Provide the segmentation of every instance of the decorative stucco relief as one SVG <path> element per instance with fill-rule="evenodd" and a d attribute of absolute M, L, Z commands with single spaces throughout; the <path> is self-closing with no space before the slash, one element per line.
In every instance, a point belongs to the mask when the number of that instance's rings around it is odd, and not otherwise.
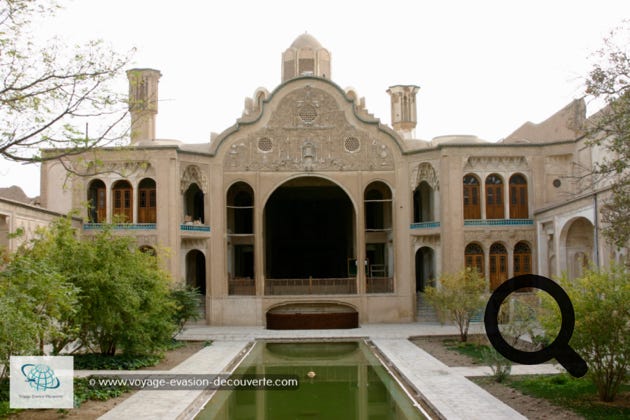
<path fill-rule="evenodd" d="M 495 172 L 506 171 L 526 171 L 529 167 L 527 160 L 524 156 L 469 156 L 464 167 L 464 171 L 479 171 L 484 172 L 491 171 Z"/>
<path fill-rule="evenodd" d="M 197 165 L 188 165 L 183 172 L 181 176 L 180 186 L 180 190 L 183 195 L 191 184 L 196 183 L 205 195 L 208 191 L 208 182 L 206 176 Z"/>
<path fill-rule="evenodd" d="M 206 250 L 207 248 L 207 244 L 208 240 L 206 239 L 186 238 L 182 238 L 181 243 L 181 245 L 182 249 L 189 250 L 195 249 L 202 250 Z"/>
<path fill-rule="evenodd" d="M 493 229 L 486 229 L 482 230 L 468 230 L 464 231 L 464 240 L 465 244 L 476 242 L 483 244 L 484 249 L 488 249 L 493 242 L 504 242 L 509 248 L 513 248 L 519 241 L 525 241 L 533 246 L 535 242 L 535 230 L 531 229 L 503 229 L 499 230 Z"/>
<path fill-rule="evenodd" d="M 413 239 L 414 245 L 419 248 L 425 246 L 435 249 L 439 248 L 441 242 L 439 234 L 431 234 L 427 235 L 415 235 Z"/>
<path fill-rule="evenodd" d="M 366 170 L 371 171 L 394 170 L 392 151 L 389 146 L 379 139 L 357 128 L 346 120 L 346 113 L 328 92 L 307 86 L 289 94 L 280 101 L 265 127 L 239 139 L 232 143 L 224 158 L 224 171 L 347 171 Z M 353 104 L 349 102 L 346 107 L 351 108 Z"/>
<path fill-rule="evenodd" d="M 136 238 L 137 242 L 140 246 L 149 245 L 153 246 L 157 245 L 157 236 L 155 235 L 137 235 Z"/>
<path fill-rule="evenodd" d="M 427 182 L 430 187 L 435 190 L 439 190 L 439 177 L 434 167 L 431 163 L 427 162 L 422 162 L 414 168 L 411 175 L 410 184 L 414 189 L 422 182 Z"/>
<path fill-rule="evenodd" d="M 155 177 L 155 168 L 147 160 L 125 160 L 113 162 L 109 161 L 100 161 L 96 164 L 94 161 L 80 160 L 78 161 L 68 162 L 75 171 L 82 174 L 91 175 L 114 174 L 124 177 L 132 178 L 142 176 Z"/>

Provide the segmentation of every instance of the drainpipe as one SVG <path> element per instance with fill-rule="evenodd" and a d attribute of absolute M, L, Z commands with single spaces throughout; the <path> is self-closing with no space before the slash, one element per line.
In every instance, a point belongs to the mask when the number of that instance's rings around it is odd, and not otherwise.
<path fill-rule="evenodd" d="M 598 200 L 597 191 L 595 191 L 594 196 L 594 262 L 597 268 L 601 267 L 600 266 L 599 257 L 599 234 L 598 211 Z"/>

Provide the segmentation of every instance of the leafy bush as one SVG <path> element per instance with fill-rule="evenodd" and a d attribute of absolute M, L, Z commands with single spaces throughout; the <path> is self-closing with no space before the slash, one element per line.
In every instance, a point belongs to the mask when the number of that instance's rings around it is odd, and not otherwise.
<path fill-rule="evenodd" d="M 491 368 L 493 375 L 494 380 L 498 383 L 504 382 L 509 376 L 511 372 L 511 362 L 499 353 L 493 348 L 486 347 L 482 351 L 482 356 L 485 364 Z"/>
<path fill-rule="evenodd" d="M 607 271 L 587 270 L 583 277 L 571 281 L 565 276 L 558 281 L 569 296 L 575 311 L 575 328 L 569 345 L 586 361 L 589 368 L 588 376 L 596 386 L 599 397 L 602 401 L 613 401 L 617 394 L 621 385 L 627 380 L 630 367 L 630 273 L 625 266 L 612 264 Z M 554 299 L 545 293 L 541 293 L 543 308 L 547 310 L 542 318 L 543 328 L 549 332 L 557 331 L 561 322 L 561 314 Z"/>
<path fill-rule="evenodd" d="M 120 350 L 132 354 L 158 351 L 172 336 L 177 327 L 173 321 L 175 303 L 170 295 L 170 277 L 159 265 L 155 256 L 144 253 L 137 249 L 136 238 L 114 234 L 110 226 L 105 225 L 102 230 L 84 240 L 77 237 L 69 218 L 57 219 L 49 229 L 43 230 L 24 253 L 35 261 L 43 263 L 77 290 L 77 303 L 60 312 L 53 324 L 57 327 L 55 333 L 50 335 L 54 353 L 58 353 L 68 344 L 73 342 L 90 351 L 99 351 L 104 354 L 113 355 Z"/>
<path fill-rule="evenodd" d="M 460 333 L 460 340 L 463 342 L 467 341 L 469 325 L 472 318 L 485 307 L 487 297 L 485 280 L 476 269 L 466 268 L 454 274 L 445 274 L 440 277 L 438 287 L 427 287 L 424 292 L 428 302 L 435 308 L 441 323 L 448 321 L 454 322 L 458 326 Z"/>
<path fill-rule="evenodd" d="M 156 355 L 141 355 L 121 354 L 113 355 L 91 354 L 74 355 L 74 368 L 80 370 L 135 370 L 140 368 L 153 366 L 160 362 L 161 357 Z"/>
<path fill-rule="evenodd" d="M 174 321 L 179 327 L 178 333 L 182 331 L 186 322 L 190 320 L 195 321 L 200 317 L 199 309 L 200 307 L 200 300 L 202 296 L 198 288 L 186 287 L 179 287 L 171 290 L 171 296 L 174 301 L 176 306 L 173 317 Z"/>
<path fill-rule="evenodd" d="M 76 409 L 84 402 L 88 400 L 96 400 L 103 401 L 117 397 L 130 390 L 129 387 L 121 385 L 112 385 L 108 386 L 102 385 L 98 385 L 97 381 L 95 385 L 90 385 L 90 381 L 93 377 L 89 376 L 84 378 L 74 378 L 74 405 Z"/>

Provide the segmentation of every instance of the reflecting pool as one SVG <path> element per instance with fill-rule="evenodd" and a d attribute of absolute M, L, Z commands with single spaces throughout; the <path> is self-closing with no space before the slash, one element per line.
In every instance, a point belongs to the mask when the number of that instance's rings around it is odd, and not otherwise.
<path fill-rule="evenodd" d="M 365 342 L 301 342 L 281 343 L 260 341 L 256 343 L 251 351 L 240 364 L 233 375 L 296 375 L 299 379 L 299 387 L 295 390 L 257 390 L 217 391 L 196 418 L 201 419 L 383 419 L 426 419 L 421 411 L 384 367 Z"/>

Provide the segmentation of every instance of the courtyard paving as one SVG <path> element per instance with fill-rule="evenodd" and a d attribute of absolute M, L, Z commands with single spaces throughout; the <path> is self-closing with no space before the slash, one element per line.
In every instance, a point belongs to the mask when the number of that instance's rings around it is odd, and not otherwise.
<path fill-rule="evenodd" d="M 191 325 L 178 338 L 185 340 L 213 340 L 212 345 L 204 348 L 167 373 L 219 374 L 229 372 L 233 361 L 246 351 L 250 341 L 264 339 L 286 339 L 369 338 L 383 354 L 427 401 L 429 405 L 446 419 L 517 419 L 526 418 L 466 378 L 466 376 L 483 376 L 491 373 L 487 367 L 449 367 L 409 341 L 408 337 L 417 336 L 458 334 L 458 329 L 449 325 L 410 323 L 412 324 L 382 324 L 364 325 L 355 329 L 333 330 L 268 330 L 261 327 L 231 327 Z M 102 419 L 158 419 L 191 418 L 201 407 L 209 395 L 204 391 L 139 391 L 102 417 Z M 559 369 L 552 365 L 522 366 L 513 366 L 514 374 L 556 373 Z M 484 333 L 482 322 L 471 325 L 470 334 Z M 78 376 L 105 372 L 87 371 L 77 371 Z M 142 374 L 151 374 L 149 370 Z"/>

